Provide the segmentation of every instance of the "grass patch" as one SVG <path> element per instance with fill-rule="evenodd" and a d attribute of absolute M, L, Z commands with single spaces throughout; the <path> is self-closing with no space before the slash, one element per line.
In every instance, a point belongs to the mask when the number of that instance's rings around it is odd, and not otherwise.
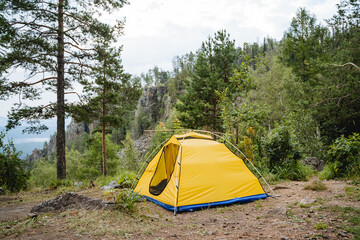
<path fill-rule="evenodd" d="M 36 218 L 26 218 L 19 220 L 18 220 L 11 222 L 1 222 L 0 225 L 0 238 L 14 234 L 20 234 L 28 230 L 28 229 L 41 227 L 46 226 L 49 222 L 53 221 L 49 219 L 47 215 L 43 215 L 43 216 Z"/>
<path fill-rule="evenodd" d="M 360 187 L 356 186 L 354 187 L 345 187 L 345 192 L 349 198 L 353 200 L 360 201 Z"/>
<path fill-rule="evenodd" d="M 144 222 L 147 226 L 146 219 L 141 221 L 137 218 L 131 215 L 129 215 L 120 211 L 106 210 L 83 210 L 76 212 L 70 210 L 63 213 L 63 216 L 61 216 L 65 222 L 67 226 L 79 234 L 84 235 L 90 235 L 101 236 L 102 238 L 106 238 L 106 236 L 119 237 L 126 237 L 130 235 L 135 232 L 141 232 L 149 236 L 149 228 L 144 228 Z M 154 225 L 150 226 L 155 229 Z"/>
<path fill-rule="evenodd" d="M 326 190 L 327 188 L 325 184 L 320 180 L 315 180 L 310 183 L 310 184 L 305 186 L 304 189 L 305 190 L 322 191 Z"/>
<path fill-rule="evenodd" d="M 325 223 L 318 223 L 314 224 L 314 227 L 318 230 L 323 230 L 327 229 L 328 225 Z"/>
<path fill-rule="evenodd" d="M 354 239 L 360 239 L 360 208 L 347 207 L 333 206 L 331 207 L 323 207 L 318 209 L 321 210 L 329 210 L 333 212 L 339 213 L 340 215 L 339 217 L 344 220 L 344 223 L 340 225 L 340 228 L 354 235 Z"/>

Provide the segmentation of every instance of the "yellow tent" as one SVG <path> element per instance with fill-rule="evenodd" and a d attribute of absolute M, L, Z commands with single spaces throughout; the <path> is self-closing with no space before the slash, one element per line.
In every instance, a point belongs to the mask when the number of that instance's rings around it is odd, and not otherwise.
<path fill-rule="evenodd" d="M 178 211 L 190 211 L 201 208 L 238 202 L 247 202 L 268 197 L 258 180 L 247 167 L 242 160 L 235 155 L 223 144 L 215 141 L 211 136 L 192 132 L 182 135 L 176 135 L 172 136 L 149 163 L 137 184 L 134 191 L 142 195 L 151 201 L 169 210 Z"/>

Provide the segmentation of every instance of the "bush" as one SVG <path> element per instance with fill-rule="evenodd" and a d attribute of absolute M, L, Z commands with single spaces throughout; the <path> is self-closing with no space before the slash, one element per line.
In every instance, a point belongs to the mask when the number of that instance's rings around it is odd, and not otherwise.
<path fill-rule="evenodd" d="M 298 148 L 293 139 L 294 138 L 288 129 L 284 126 L 279 126 L 271 131 L 266 139 L 263 139 L 263 148 L 265 151 L 268 160 L 269 170 L 273 174 L 272 178 L 276 181 L 276 180 L 285 179 L 303 181 L 307 180 L 307 177 L 311 175 L 313 171 L 312 171 L 311 167 L 303 165 L 300 160 L 301 154 Z"/>
<path fill-rule="evenodd" d="M 137 181 L 137 174 L 135 172 L 129 171 L 125 171 L 123 172 L 122 172 L 118 175 L 117 180 L 118 184 L 125 188 L 130 188 L 135 187 L 135 185 Z"/>
<path fill-rule="evenodd" d="M 266 155 L 269 160 L 269 165 L 271 172 L 280 166 L 285 166 L 290 167 L 298 165 L 297 161 L 301 158 L 301 154 L 294 143 L 290 132 L 287 128 L 283 126 L 279 126 L 271 131 L 268 136 L 263 142 L 264 148 Z"/>
<path fill-rule="evenodd" d="M 87 179 L 95 179 L 101 175 L 102 175 L 102 134 L 98 132 L 89 137 L 88 142 L 87 141 L 88 148 L 85 152 L 83 163 L 84 167 L 82 170 L 82 174 L 83 174 L 82 178 Z M 111 141 L 111 135 L 107 134 L 105 139 L 106 143 L 106 154 L 107 174 L 110 176 L 114 176 L 118 171 L 120 167 L 120 161 L 117 155 L 117 153 L 119 146 Z"/>
<path fill-rule="evenodd" d="M 275 175 L 274 178 L 275 180 L 286 179 L 297 181 L 307 181 L 309 175 L 310 176 L 313 172 L 313 171 L 311 167 L 303 164 L 298 160 L 297 160 L 290 163 L 288 163 L 282 166 L 275 166 L 274 170 L 272 171 Z"/>
<path fill-rule="evenodd" d="M 326 160 L 327 164 L 324 169 L 321 173 L 321 177 L 325 179 L 329 179 L 347 177 L 360 176 L 360 134 L 354 133 L 346 139 L 343 135 L 335 140 L 335 141 L 330 147 L 326 155 Z"/>
<path fill-rule="evenodd" d="M 46 188 L 50 186 L 56 186 L 57 184 L 57 176 L 56 167 L 55 163 L 52 163 L 43 159 L 41 159 L 35 162 L 32 172 L 31 177 L 32 182 L 37 186 Z"/>
<path fill-rule="evenodd" d="M 130 189 L 126 189 L 121 191 L 116 195 L 116 209 L 123 211 L 127 213 L 132 214 L 136 212 L 137 210 L 136 202 L 141 198 L 139 194 L 135 193 L 131 190 Z"/>
<path fill-rule="evenodd" d="M 127 170 L 134 170 L 132 171 L 138 170 L 140 161 L 139 160 L 140 153 L 136 150 L 134 142 L 131 137 L 130 133 L 128 131 L 125 138 L 126 139 L 122 141 L 122 143 L 124 146 L 124 148 L 122 150 L 122 155 L 121 157 L 123 168 Z"/>
<path fill-rule="evenodd" d="M 8 141 L 8 143 L 4 143 L 3 139 L 5 138 L 5 134 L 2 132 L 0 132 L 0 186 L 12 192 L 17 192 L 23 189 L 26 189 L 29 176 L 28 172 L 25 169 L 25 162 L 19 158 L 21 152 L 17 152 L 17 151 L 12 141 Z"/>
<path fill-rule="evenodd" d="M 304 189 L 307 190 L 319 191 L 323 191 L 327 189 L 326 185 L 321 181 L 320 180 L 316 180 L 314 181 L 310 184 L 305 186 Z"/>

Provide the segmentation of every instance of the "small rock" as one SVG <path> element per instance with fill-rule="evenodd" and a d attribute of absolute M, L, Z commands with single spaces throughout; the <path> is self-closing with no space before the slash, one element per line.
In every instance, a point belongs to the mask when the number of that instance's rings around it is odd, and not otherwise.
<path fill-rule="evenodd" d="M 108 184 L 99 188 L 102 190 L 107 190 L 112 189 L 119 188 L 123 187 L 121 185 L 116 182 L 118 181 L 113 181 Z"/>
<path fill-rule="evenodd" d="M 343 232 L 338 232 L 338 235 L 342 237 L 347 237 L 347 234 Z"/>
<path fill-rule="evenodd" d="M 39 215 L 38 214 L 34 212 L 35 213 L 29 213 L 28 216 L 30 218 L 35 218 Z"/>
<path fill-rule="evenodd" d="M 283 235 L 283 236 L 280 237 L 281 240 L 288 240 L 289 238 L 288 237 Z"/>
<path fill-rule="evenodd" d="M 286 215 L 286 208 L 276 208 L 274 209 L 273 209 L 267 212 L 266 216 L 281 215 Z"/>
<path fill-rule="evenodd" d="M 299 204 L 308 205 L 306 204 L 311 204 L 316 202 L 316 199 L 304 199 L 300 200 Z"/>
<path fill-rule="evenodd" d="M 8 229 L 12 227 L 11 226 L 8 225 L 4 228 Z"/>
<path fill-rule="evenodd" d="M 83 185 L 83 182 L 74 182 L 74 184 L 72 185 L 79 187 Z"/>

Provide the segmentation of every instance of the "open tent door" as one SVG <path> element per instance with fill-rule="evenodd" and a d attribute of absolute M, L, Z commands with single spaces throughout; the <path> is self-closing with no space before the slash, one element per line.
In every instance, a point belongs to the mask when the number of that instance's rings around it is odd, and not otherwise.
<path fill-rule="evenodd" d="M 157 196 L 161 194 L 167 185 L 169 181 L 174 170 L 174 168 L 176 160 L 179 150 L 179 145 L 172 143 L 170 143 L 164 147 L 159 160 L 154 174 L 150 182 L 149 188 L 149 192 L 154 195 Z"/>

